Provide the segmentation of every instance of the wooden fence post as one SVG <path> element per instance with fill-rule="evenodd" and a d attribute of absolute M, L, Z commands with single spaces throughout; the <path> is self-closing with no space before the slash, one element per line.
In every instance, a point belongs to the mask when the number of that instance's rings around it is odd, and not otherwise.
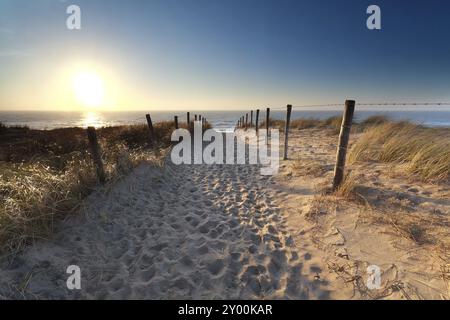
<path fill-rule="evenodd" d="M 253 110 L 251 110 L 250 117 L 250 127 L 254 126 L 253 125 Z"/>
<path fill-rule="evenodd" d="M 187 124 L 189 128 L 190 122 L 190 112 L 187 112 Z"/>
<path fill-rule="evenodd" d="M 175 128 L 175 129 L 179 129 L 178 120 L 178 116 L 174 116 Z"/>
<path fill-rule="evenodd" d="M 245 130 L 247 130 L 248 126 L 248 113 L 246 113 L 245 118 Z"/>
<path fill-rule="evenodd" d="M 152 143 L 153 143 L 154 137 L 154 130 L 152 122 L 150 115 L 151 114 L 146 114 L 146 118 L 149 130 L 149 142 Z"/>
<path fill-rule="evenodd" d="M 256 133 L 258 133 L 259 127 L 258 129 L 259 123 L 258 124 L 259 120 L 259 115 L 260 111 L 258 108 L 256 111 L 256 119 L 255 123 L 256 129 Z"/>
<path fill-rule="evenodd" d="M 287 105 L 287 111 L 285 127 L 285 132 L 284 151 L 284 160 L 287 160 L 288 158 L 288 141 L 289 129 L 291 114 L 292 109 L 292 105 Z"/>
<path fill-rule="evenodd" d="M 91 154 L 94 165 L 96 169 L 97 177 L 100 183 L 104 184 L 106 180 L 104 169 L 103 162 L 101 158 L 101 152 L 97 137 L 96 131 L 94 127 L 88 127 L 87 130 L 88 139 L 91 151 Z"/>
<path fill-rule="evenodd" d="M 268 145 L 269 141 L 269 126 L 270 112 L 270 108 L 267 108 L 266 111 L 266 130 L 267 138 L 266 136 L 267 143 Z"/>
<path fill-rule="evenodd" d="M 333 190 L 337 190 L 343 181 L 344 177 L 345 164 L 346 160 L 346 156 L 349 139 L 350 133 L 353 117 L 355 106 L 355 100 L 347 100 L 345 103 L 345 108 L 342 121 L 339 138 L 339 142 L 337 151 L 333 182 Z"/>

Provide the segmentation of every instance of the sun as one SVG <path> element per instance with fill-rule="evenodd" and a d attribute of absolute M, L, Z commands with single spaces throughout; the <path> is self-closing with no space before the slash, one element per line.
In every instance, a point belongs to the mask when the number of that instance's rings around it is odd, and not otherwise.
<path fill-rule="evenodd" d="M 102 78 L 96 73 L 92 71 L 82 71 L 75 74 L 72 79 L 74 93 L 77 100 L 80 104 L 86 107 L 97 107 L 101 106 L 104 101 L 104 83 Z"/>

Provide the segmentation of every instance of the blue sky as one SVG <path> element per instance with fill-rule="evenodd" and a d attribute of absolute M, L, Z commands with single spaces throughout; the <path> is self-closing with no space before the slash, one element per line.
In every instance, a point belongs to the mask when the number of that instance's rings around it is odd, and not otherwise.
<path fill-rule="evenodd" d="M 78 107 L 70 96 L 69 74 L 79 68 L 94 68 L 108 83 L 105 95 L 115 96 L 108 108 L 117 109 L 240 109 L 252 106 L 276 106 L 340 102 L 350 97 L 360 101 L 450 101 L 450 2 L 445 0 L 413 1 L 317 0 L 313 1 L 291 0 L 272 1 L 266 0 L 134 0 L 126 1 L 104 0 L 0 0 L 0 109 L 34 109 L 70 110 Z M 82 30 L 72 31 L 66 28 L 66 7 L 71 4 L 80 5 L 82 14 Z M 373 3 L 381 7 L 383 30 L 367 30 L 366 25 L 366 8 Z"/>

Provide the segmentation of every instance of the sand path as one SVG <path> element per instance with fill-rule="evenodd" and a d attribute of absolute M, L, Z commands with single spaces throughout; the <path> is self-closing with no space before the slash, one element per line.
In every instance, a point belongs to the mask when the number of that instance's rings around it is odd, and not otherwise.
<path fill-rule="evenodd" d="M 226 299 L 281 298 L 304 299 L 329 298 L 326 282 L 303 275 L 303 262 L 286 227 L 286 219 L 275 199 L 281 200 L 283 192 L 270 188 L 273 177 L 261 175 L 257 165 L 174 165 L 169 161 L 163 168 L 142 165 L 107 191 L 99 191 L 89 197 L 80 215 L 71 218 L 62 223 L 52 239 L 36 243 L 13 260 L 6 259 L 0 263 L 0 297 L 9 298 L 70 299 L 76 298 L 135 299 Z M 68 290 L 66 269 L 70 264 L 81 267 L 81 290 Z"/>

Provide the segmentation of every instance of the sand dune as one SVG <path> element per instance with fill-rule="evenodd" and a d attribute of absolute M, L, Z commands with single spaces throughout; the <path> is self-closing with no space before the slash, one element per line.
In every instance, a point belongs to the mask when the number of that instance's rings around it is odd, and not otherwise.
<path fill-rule="evenodd" d="M 214 166 L 198 165 L 175 166 L 168 162 L 163 169 L 143 165 L 105 193 L 98 192 L 90 197 L 82 211 L 83 215 L 64 222 L 53 239 L 37 243 L 12 261 L 3 262 L 0 288 L 2 297 L 29 298 L 128 298 L 151 299 L 204 298 L 224 299 L 239 298 L 327 298 L 326 290 L 320 290 L 320 283 L 310 283 L 301 276 L 301 261 L 296 253 L 291 250 L 293 241 L 286 231 L 285 218 L 274 200 L 277 196 L 269 187 L 273 178 L 259 175 L 259 166 L 218 165 Z M 82 273 L 82 291 L 69 291 L 66 287 L 66 267 L 72 264 L 79 265 Z"/>
<path fill-rule="evenodd" d="M 353 292 L 341 293 L 339 298 L 374 299 L 450 299 L 450 204 L 450 186 L 446 183 L 426 183 L 406 174 L 401 165 L 396 166 L 375 162 L 348 164 L 347 171 L 353 179 L 354 199 L 322 193 L 324 186 L 329 185 L 332 178 L 337 138 L 322 129 L 298 130 L 292 136 L 290 147 L 291 160 L 283 162 L 283 167 L 276 179 L 277 185 L 289 194 L 289 201 L 283 201 L 282 211 L 287 215 L 287 223 L 293 230 L 300 229 L 309 224 L 310 228 L 300 235 L 291 232 L 297 242 L 306 239 L 312 239 L 326 269 L 328 279 L 338 288 L 352 288 Z M 367 285 L 367 268 L 370 264 L 378 266 L 382 272 L 380 288 L 368 290 Z M 359 134 L 352 134 L 353 142 L 359 138 Z"/>
<path fill-rule="evenodd" d="M 293 133 L 291 140 L 291 158 L 302 157 L 304 161 L 321 161 L 324 166 L 323 172 L 300 177 L 292 167 L 293 160 L 284 162 L 279 176 L 262 176 L 258 165 L 187 165 L 175 166 L 168 161 L 163 168 L 141 165 L 134 172 L 106 190 L 99 190 L 89 197 L 78 215 L 58 224 L 54 237 L 36 243 L 14 258 L 3 258 L 0 265 L 0 298 L 55 299 L 308 299 L 337 299 L 386 297 L 403 298 L 408 296 L 392 292 L 391 282 L 382 285 L 390 291 L 384 296 L 368 292 L 364 286 L 365 266 L 378 261 L 385 268 L 385 275 L 397 272 L 391 265 L 395 265 L 403 251 L 399 248 L 390 259 L 384 246 L 391 244 L 393 238 L 383 233 L 376 237 L 381 228 L 355 230 L 353 223 L 358 220 L 357 209 L 349 209 L 346 220 L 339 216 L 342 209 L 332 210 L 317 198 L 317 185 L 329 179 L 335 148 L 334 137 L 320 136 L 313 132 L 305 143 L 305 133 Z M 81 268 L 82 290 L 68 290 L 66 268 L 73 263 Z M 421 290 L 421 297 L 445 297 L 445 283 L 434 278 L 432 293 Z M 393 275 L 394 280 L 409 282 L 402 269 L 402 276 Z M 349 282 L 342 270 L 350 276 L 362 275 Z M 377 259 L 372 258 L 384 250 L 385 254 Z M 372 250 L 369 256 L 361 254 L 365 250 Z"/>

